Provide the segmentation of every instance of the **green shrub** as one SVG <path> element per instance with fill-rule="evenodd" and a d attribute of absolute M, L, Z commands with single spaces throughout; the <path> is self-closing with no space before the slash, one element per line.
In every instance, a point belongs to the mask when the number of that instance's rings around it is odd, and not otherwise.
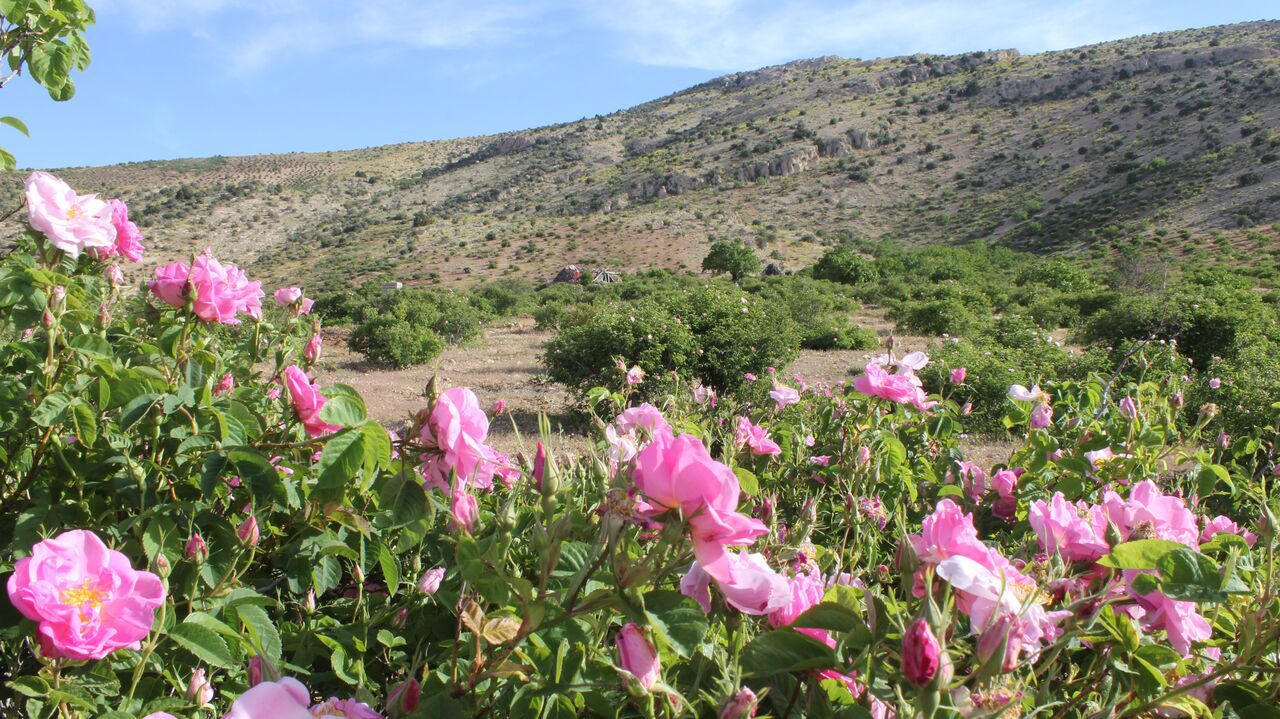
<path fill-rule="evenodd" d="M 760 272 L 761 266 L 760 261 L 753 250 L 746 246 L 738 243 L 723 241 L 716 241 L 712 246 L 708 254 L 702 262 L 702 269 L 716 274 L 728 273 L 735 282 L 745 276 L 752 275 Z"/>
<path fill-rule="evenodd" d="M 907 303 L 894 313 L 899 331 L 916 334 L 939 336 L 939 335 L 966 336 L 975 332 L 983 323 L 983 318 L 976 313 L 960 298 L 952 297 L 929 301 Z"/>
<path fill-rule="evenodd" d="M 382 297 L 378 303 L 365 306 L 348 342 L 351 349 L 375 361 L 386 362 L 401 367 L 429 362 L 437 356 L 446 344 L 459 344 L 476 338 L 481 333 L 483 317 L 481 311 L 461 296 L 450 292 L 438 292 L 416 289 L 405 289 Z"/>
<path fill-rule="evenodd" d="M 722 390 L 733 390 L 742 384 L 744 373 L 762 373 L 767 366 L 783 366 L 793 358 L 800 342 L 798 331 L 785 308 L 767 300 L 745 294 L 731 285 L 715 283 L 640 300 L 600 307 L 581 323 L 562 323 L 559 335 L 547 344 L 543 361 L 552 380 L 577 388 L 617 384 L 616 358 L 642 367 L 651 379 L 675 371 L 686 377 L 696 377 Z"/>
<path fill-rule="evenodd" d="M 874 262 L 865 258 L 854 249 L 846 247 L 838 247 L 828 250 L 813 267 L 812 274 L 814 278 L 855 285 L 872 282 L 877 279 L 878 273 Z"/>
<path fill-rule="evenodd" d="M 821 350 L 869 350 L 880 346 L 879 338 L 874 330 L 855 325 L 851 319 L 844 315 L 832 314 L 800 325 L 802 349 Z"/>
<path fill-rule="evenodd" d="M 524 280 L 510 278 L 487 283 L 473 288 L 469 293 L 469 299 L 483 314 L 492 319 L 504 319 L 514 317 L 532 312 L 537 306 L 535 291 L 531 283 Z"/>

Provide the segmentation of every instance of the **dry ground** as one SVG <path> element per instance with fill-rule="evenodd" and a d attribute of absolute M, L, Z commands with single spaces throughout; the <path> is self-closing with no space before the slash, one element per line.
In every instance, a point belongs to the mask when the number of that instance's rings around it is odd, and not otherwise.
<path fill-rule="evenodd" d="M 546 413 L 558 438 L 554 445 L 561 452 L 586 453 L 590 448 L 589 429 L 573 409 L 574 396 L 563 387 L 545 380 L 540 362 L 543 346 L 554 334 L 534 329 L 531 317 L 487 327 L 484 338 L 470 346 L 447 348 L 433 364 L 399 370 L 367 362 L 346 348 L 346 330 L 326 329 L 325 355 L 316 374 L 321 384 L 342 383 L 354 387 L 364 397 L 371 417 L 390 427 L 406 424 L 412 415 L 424 407 L 424 389 L 436 373 L 441 387 L 466 386 L 473 389 L 486 409 L 499 398 L 506 401 L 506 414 L 491 421 L 492 442 L 499 450 L 510 453 L 531 451 L 530 437 L 536 437 L 538 415 Z M 783 377 L 802 376 L 808 383 L 829 385 L 852 378 L 876 351 L 804 351 L 784 372 Z M 966 455 L 987 466 L 1006 460 L 1013 447 L 1011 442 L 986 439 L 964 443 Z M 890 335 L 892 324 L 877 310 L 869 309 L 853 316 L 860 325 L 873 328 L 885 339 Z M 928 349 L 938 343 L 937 337 L 894 336 L 896 353 Z"/>

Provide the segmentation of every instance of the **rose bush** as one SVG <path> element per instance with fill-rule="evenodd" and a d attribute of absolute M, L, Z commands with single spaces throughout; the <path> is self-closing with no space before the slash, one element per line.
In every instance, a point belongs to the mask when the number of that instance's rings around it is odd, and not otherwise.
<path fill-rule="evenodd" d="M 559 455 L 547 430 L 524 454 L 508 458 L 492 444 L 488 398 L 466 388 L 429 387 L 419 411 L 393 433 L 369 419 L 358 393 L 311 377 L 318 325 L 301 288 L 273 288 L 274 304 L 241 270 L 206 253 L 137 278 L 113 263 L 119 253 L 75 251 L 33 204 L 30 228 L 0 263 L 0 450 L 5 461 L 0 499 L 6 596 L 0 714 L 39 717 L 284 717 L 1074 717 L 1268 717 L 1280 694 L 1280 580 L 1276 568 L 1276 427 L 1264 422 L 1227 436 L 1214 407 L 1188 409 L 1182 379 L 1088 373 L 1065 381 L 1007 372 L 998 402 L 1017 440 L 993 464 L 968 456 L 960 397 L 975 373 L 939 369 L 947 386 L 928 392 L 933 361 L 922 354 L 876 357 L 848 385 L 813 386 L 752 365 L 725 345 L 711 385 L 744 387 L 724 395 L 657 369 L 627 380 L 644 356 L 608 357 L 589 399 L 600 434 L 587 456 Z M 689 300 L 726 327 L 733 312 L 757 326 L 749 298 L 716 295 Z M 114 223 L 71 234 L 80 249 L 117 246 L 123 231 Z M 672 330 L 670 351 L 695 351 L 698 332 Z"/>

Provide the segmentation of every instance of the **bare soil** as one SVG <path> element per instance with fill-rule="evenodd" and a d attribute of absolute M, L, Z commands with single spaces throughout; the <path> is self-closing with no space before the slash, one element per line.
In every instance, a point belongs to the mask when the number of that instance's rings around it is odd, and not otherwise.
<path fill-rule="evenodd" d="M 591 450 L 590 428 L 576 408 L 573 393 L 546 379 L 540 362 L 544 345 L 555 334 L 536 330 L 531 317 L 487 327 L 483 339 L 471 345 L 447 348 L 433 364 L 403 369 L 368 362 L 346 347 L 347 331 L 342 328 L 326 328 L 324 357 L 315 374 L 322 384 L 341 383 L 354 387 L 364 398 L 371 417 L 392 429 L 408 425 L 414 414 L 425 407 L 424 391 L 434 375 L 440 387 L 465 386 L 473 389 L 486 410 L 499 399 L 506 401 L 504 415 L 492 419 L 490 433 L 493 446 L 506 453 L 531 452 L 538 432 L 538 415 L 547 414 L 558 451 L 585 454 Z M 831 386 L 856 375 L 871 357 L 884 351 L 880 350 L 804 350 L 785 371 L 783 377 L 801 376 L 808 384 Z M 984 438 L 964 442 L 965 453 L 986 467 L 1006 460 L 1013 448 L 1012 442 Z M 880 312 L 870 307 L 853 317 L 860 325 L 875 329 L 883 340 L 890 335 L 892 324 Z M 894 353 L 928 350 L 940 342 L 939 338 L 895 335 Z"/>

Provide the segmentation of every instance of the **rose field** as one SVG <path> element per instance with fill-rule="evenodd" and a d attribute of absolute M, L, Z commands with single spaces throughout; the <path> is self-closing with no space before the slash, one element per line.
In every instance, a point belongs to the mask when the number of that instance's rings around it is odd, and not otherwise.
<path fill-rule="evenodd" d="M 7 584 L 0 711 L 7 716 L 273 719 L 407 717 L 1232 717 L 1261 719 L 1280 715 L 1280 568 L 1276 567 L 1276 425 L 1260 410 L 1224 429 L 1215 396 L 1232 385 L 1183 368 L 1172 342 L 1127 347 L 1129 371 L 998 378 L 1000 395 L 975 412 L 968 398 L 978 377 L 954 349 L 876 356 L 850 381 L 822 387 L 726 352 L 699 364 L 715 345 L 689 346 L 688 373 L 664 370 L 663 357 L 686 350 L 674 339 L 628 356 L 606 354 L 582 374 L 589 452 L 560 453 L 546 421 L 526 451 L 507 456 L 488 443 L 505 398 L 432 383 L 414 416 L 393 431 L 368 418 L 364 400 L 346 385 L 318 386 L 311 373 L 323 354 L 319 316 L 299 287 L 266 288 L 208 251 L 143 273 L 143 238 L 124 203 L 81 194 L 53 175 L 36 172 L 25 181 L 26 228 L 0 266 L 3 573 Z M 690 297 L 703 308 L 661 326 L 696 329 L 722 309 L 738 328 L 766 309 L 744 293 Z M 993 467 L 969 461 L 960 447 L 981 411 L 1015 442 Z M 651 321 L 640 306 L 622 327 Z"/>

